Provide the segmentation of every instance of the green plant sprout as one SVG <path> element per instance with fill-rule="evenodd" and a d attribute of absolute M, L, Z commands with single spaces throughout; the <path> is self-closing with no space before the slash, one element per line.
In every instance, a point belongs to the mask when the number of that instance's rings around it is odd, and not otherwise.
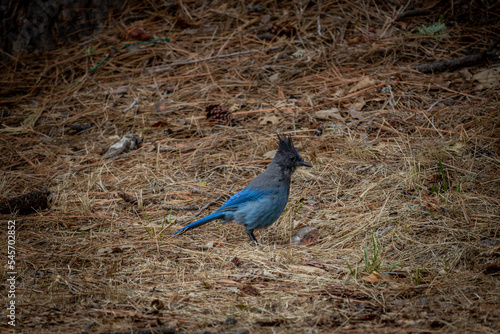
<path fill-rule="evenodd" d="M 303 201 L 302 203 L 301 201 L 298 207 L 295 212 L 295 214 L 296 216 L 303 205 Z"/>
<path fill-rule="evenodd" d="M 444 22 L 443 21 L 443 17 L 439 17 L 441 18 L 436 22 L 429 26 L 422 25 L 418 27 L 417 26 L 418 34 L 422 36 L 427 36 L 434 37 L 436 40 L 441 41 L 443 37 L 445 37 L 448 35 L 444 32 L 447 28 Z"/>
<path fill-rule="evenodd" d="M 353 268 L 350 264 L 349 261 L 346 261 L 347 266 L 350 272 L 351 276 L 356 277 L 357 275 L 357 269 Z"/>
<path fill-rule="evenodd" d="M 438 162 L 438 165 L 441 173 L 441 175 L 443 182 L 443 188 L 444 192 L 447 192 L 449 188 L 448 181 L 443 165 L 440 159 Z"/>
<path fill-rule="evenodd" d="M 371 256 L 366 248 L 364 252 L 365 271 L 369 273 L 373 272 L 374 271 L 379 271 L 381 263 L 381 249 L 379 244 L 376 238 L 375 237 L 374 233 L 372 233 L 372 242 L 373 248 Z"/>

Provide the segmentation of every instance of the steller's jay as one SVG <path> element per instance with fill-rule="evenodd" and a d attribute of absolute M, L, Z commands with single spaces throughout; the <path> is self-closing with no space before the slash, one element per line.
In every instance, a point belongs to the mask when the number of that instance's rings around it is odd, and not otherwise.
<path fill-rule="evenodd" d="M 245 226 L 247 233 L 251 240 L 258 244 L 258 242 L 253 233 L 255 229 L 267 228 L 277 220 L 283 211 L 288 201 L 291 180 L 291 176 L 297 166 L 301 166 L 312 167 L 312 165 L 302 160 L 301 156 L 293 145 L 290 136 L 285 136 L 278 134 L 278 149 L 275 156 L 264 172 L 259 175 L 254 179 L 243 189 L 229 198 L 218 210 L 211 214 L 178 230 L 174 235 L 180 234 L 203 225 L 213 220 L 219 219 L 223 220 L 223 223 L 233 221 Z"/>

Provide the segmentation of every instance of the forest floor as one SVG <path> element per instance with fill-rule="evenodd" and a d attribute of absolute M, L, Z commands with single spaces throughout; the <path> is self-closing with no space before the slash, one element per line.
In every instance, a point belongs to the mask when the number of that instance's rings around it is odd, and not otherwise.
<path fill-rule="evenodd" d="M 86 40 L 42 54 L 32 54 L 1 65 L 0 118 L 2 228 L 0 244 L 4 255 L 15 246 L 14 266 L 1 263 L 2 293 L 1 330 L 10 330 L 7 305 L 14 299 L 17 333 L 128 332 L 133 329 L 148 332 L 325 333 L 500 333 L 500 97 L 498 48 L 491 47 L 499 33 L 498 3 L 462 1 L 424 6 L 364 1 L 264 1 L 248 6 L 244 2 L 150 1 L 111 16 L 101 31 Z M 281 218 L 268 229 L 255 231 L 261 245 L 253 245 L 241 225 L 214 222 L 179 236 L 171 236 L 177 229 L 215 210 L 231 195 L 264 170 L 276 148 L 276 133 L 290 134 L 303 158 L 314 168 L 299 168 L 293 176 L 289 202 Z M 307 225 L 316 229 L 307 243 L 291 244 L 291 235 Z M 449 59 L 460 65 L 427 71 L 419 66 Z M 127 134 L 133 143 L 124 151 L 110 149 Z M 15 271 L 15 296 L 9 297 L 11 271 Z M 463 61 L 476 54 L 474 65 Z"/>

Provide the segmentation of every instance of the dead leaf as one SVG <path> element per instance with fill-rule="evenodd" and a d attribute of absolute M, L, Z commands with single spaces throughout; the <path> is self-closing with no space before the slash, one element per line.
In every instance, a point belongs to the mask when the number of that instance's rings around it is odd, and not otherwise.
<path fill-rule="evenodd" d="M 355 102 L 351 104 L 348 108 L 351 111 L 361 111 L 366 104 L 366 102 L 363 97 L 359 97 Z M 351 117 L 358 119 L 360 118 L 353 117 L 355 116 L 351 114 Z M 362 114 L 356 113 L 360 115 Z"/>
<path fill-rule="evenodd" d="M 113 252 L 112 247 L 104 247 L 106 248 L 102 248 L 97 251 L 98 256 L 99 255 L 104 254 L 111 254 Z"/>
<path fill-rule="evenodd" d="M 338 108 L 330 108 L 332 109 L 316 111 L 314 114 L 317 118 L 325 120 L 332 119 L 334 119 L 342 121 L 343 119 L 343 117 L 341 116 Z"/>
<path fill-rule="evenodd" d="M 478 81 L 480 84 L 475 87 L 478 90 L 491 87 L 499 84 L 500 82 L 500 67 L 495 67 L 497 68 L 492 68 L 479 72 L 472 76 L 472 79 Z"/>
<path fill-rule="evenodd" d="M 164 121 L 158 121 L 156 122 L 150 126 L 153 127 L 159 127 L 157 128 L 163 127 L 167 125 L 168 125 L 168 123 Z"/>
<path fill-rule="evenodd" d="M 277 152 L 277 150 L 271 150 L 273 151 L 266 152 L 264 155 L 265 158 L 273 159 Z"/>
<path fill-rule="evenodd" d="M 234 104 L 233 104 L 228 108 L 229 112 L 233 113 L 234 112 L 238 111 L 241 107 L 241 103 L 236 103 Z"/>
<path fill-rule="evenodd" d="M 352 110 L 350 110 L 349 113 L 352 119 L 359 120 L 363 118 L 363 115 L 354 109 Z"/>
<path fill-rule="evenodd" d="M 382 277 L 378 272 L 374 271 L 370 274 L 370 275 L 362 277 L 363 280 L 370 283 L 379 283 L 382 279 Z"/>
<path fill-rule="evenodd" d="M 355 92 L 368 87 L 374 86 L 376 83 L 377 82 L 373 79 L 369 77 L 365 77 L 355 85 L 348 91 L 350 93 Z"/>
<path fill-rule="evenodd" d="M 105 95 L 122 95 L 127 93 L 129 88 L 129 85 L 124 85 L 126 86 L 121 86 L 109 92 L 105 91 L 104 94 Z"/>
<path fill-rule="evenodd" d="M 240 291 L 248 295 L 253 296 L 259 296 L 260 294 L 259 290 L 257 288 L 250 284 L 244 284 L 240 289 Z"/>
<path fill-rule="evenodd" d="M 345 90 L 343 88 L 339 88 L 331 95 L 335 98 L 340 98 L 344 96 L 345 94 Z"/>
<path fill-rule="evenodd" d="M 269 81 L 272 83 L 276 82 L 279 78 L 279 73 L 277 73 L 273 74 L 273 75 L 269 77 Z"/>
<path fill-rule="evenodd" d="M 326 271 L 320 268 L 310 266 L 300 265 L 289 265 L 288 267 L 290 271 L 295 272 L 299 272 L 311 274 L 321 274 L 326 273 Z"/>
<path fill-rule="evenodd" d="M 306 50 L 304 49 L 300 49 L 299 47 L 299 49 L 291 55 L 296 58 L 301 58 L 306 54 Z"/>
<path fill-rule="evenodd" d="M 467 81 L 471 81 L 473 77 L 473 76 L 469 71 L 468 69 L 463 69 L 457 72 L 462 75 Z"/>
<path fill-rule="evenodd" d="M 127 31 L 127 40 L 132 41 L 130 40 L 142 41 L 146 41 L 150 39 L 151 39 L 151 35 L 147 33 L 146 32 L 143 28 L 135 26 L 136 27 L 133 27 Z"/>
<path fill-rule="evenodd" d="M 79 228 L 78 229 L 78 230 L 83 231 L 91 230 L 91 229 L 95 228 L 101 224 L 98 223 L 94 223 L 96 224 L 86 225 Z"/>
<path fill-rule="evenodd" d="M 271 125 L 278 124 L 280 120 L 278 116 L 272 115 L 267 115 L 265 116 L 261 116 L 263 117 L 259 118 L 259 124 L 263 125 L 267 125 L 269 123 L 273 124 Z"/>
<path fill-rule="evenodd" d="M 135 248 L 135 246 L 131 245 L 119 245 L 121 246 L 116 246 L 100 248 L 97 252 L 98 255 L 116 253 L 120 253 L 126 251 L 126 250 Z"/>

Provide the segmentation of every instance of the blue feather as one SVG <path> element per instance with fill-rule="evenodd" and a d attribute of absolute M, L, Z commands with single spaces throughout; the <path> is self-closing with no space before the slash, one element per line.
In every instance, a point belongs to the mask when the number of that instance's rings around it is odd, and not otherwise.
<path fill-rule="evenodd" d="M 174 235 L 181 234 L 189 230 L 203 225 L 211 221 L 217 219 L 225 217 L 225 213 L 216 211 L 210 215 L 205 217 L 186 226 L 180 229 L 173 234 Z"/>
<path fill-rule="evenodd" d="M 239 207 L 237 206 L 242 203 L 255 201 L 261 198 L 266 196 L 270 191 L 265 191 L 254 189 L 244 189 L 230 197 L 216 212 L 221 211 L 230 211 Z"/>

